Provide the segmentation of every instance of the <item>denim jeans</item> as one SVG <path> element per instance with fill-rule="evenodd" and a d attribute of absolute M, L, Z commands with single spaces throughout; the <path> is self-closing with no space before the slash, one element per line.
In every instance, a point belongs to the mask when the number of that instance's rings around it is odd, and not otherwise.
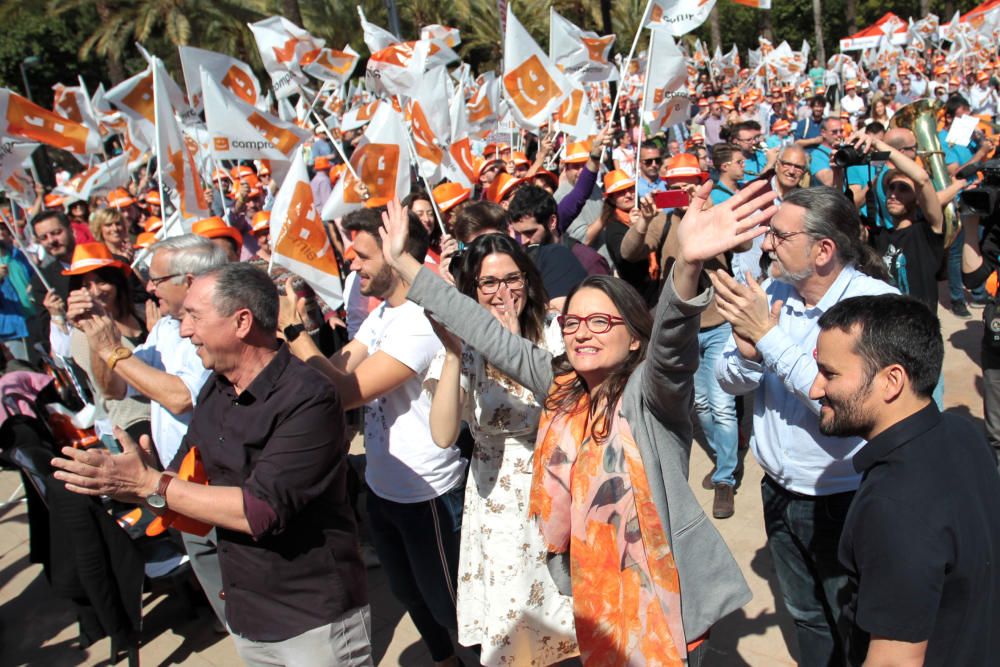
<path fill-rule="evenodd" d="M 405 606 L 434 661 L 445 660 L 455 653 L 448 630 L 457 631 L 455 596 L 458 570 L 460 536 L 465 487 L 462 483 L 456 488 L 432 500 L 416 503 L 398 503 L 381 498 L 369 488 L 367 499 L 372 541 L 394 596 Z"/>
<path fill-rule="evenodd" d="M 838 560 L 837 553 L 845 518 L 853 496 L 853 492 L 813 497 L 797 494 L 783 489 L 765 474 L 762 486 L 765 525 L 769 548 L 784 603 L 794 621 L 799 649 L 799 664 L 808 667 L 821 667 L 856 663 L 846 657 L 846 646 L 857 647 L 862 643 L 851 637 L 851 630 L 844 618 L 843 607 L 851 601 L 853 589 L 845 569 Z"/>
<path fill-rule="evenodd" d="M 947 275 L 949 291 L 949 295 L 952 302 L 965 302 L 964 289 L 962 279 L 961 261 L 963 244 L 957 240 L 951 245 L 947 251 Z M 982 285 L 970 290 L 973 297 L 978 300 L 982 300 L 986 298 L 986 293 Z"/>
<path fill-rule="evenodd" d="M 713 483 L 735 485 L 734 473 L 738 462 L 738 429 L 735 397 L 723 391 L 715 375 L 715 365 L 732 334 L 731 326 L 726 322 L 716 327 L 700 331 L 698 335 L 700 359 L 699 366 L 694 377 L 694 402 L 697 415 L 709 445 L 715 454 L 716 469 L 712 477 Z"/>

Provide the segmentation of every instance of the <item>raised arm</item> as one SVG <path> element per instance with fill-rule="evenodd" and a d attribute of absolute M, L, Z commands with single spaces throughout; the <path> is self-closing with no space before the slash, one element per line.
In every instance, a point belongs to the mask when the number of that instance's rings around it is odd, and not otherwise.
<path fill-rule="evenodd" d="M 411 285 L 407 298 L 424 308 L 426 312 L 466 343 L 480 352 L 487 361 L 535 394 L 537 400 L 543 401 L 553 381 L 552 356 L 549 352 L 507 329 L 478 303 L 463 294 L 430 271 L 425 269 L 404 250 L 407 239 L 407 211 L 395 200 L 387 205 L 388 212 L 382 216 L 384 226 L 382 230 L 383 252 L 388 262 L 404 281 Z"/>
<path fill-rule="evenodd" d="M 676 261 L 666 281 L 658 305 L 646 363 L 643 369 L 643 396 L 648 406 L 663 423 L 688 419 L 686 412 L 676 408 L 689 404 L 699 357 L 697 337 L 701 313 L 711 300 L 712 292 L 701 272 L 705 262 L 764 233 L 766 227 L 762 226 L 776 211 L 770 191 L 757 197 L 766 184 L 762 182 L 752 184 L 722 204 L 703 210 L 706 199 L 710 196 L 712 183 L 708 182 L 697 190 L 684 217 L 677 225 L 678 251 Z"/>

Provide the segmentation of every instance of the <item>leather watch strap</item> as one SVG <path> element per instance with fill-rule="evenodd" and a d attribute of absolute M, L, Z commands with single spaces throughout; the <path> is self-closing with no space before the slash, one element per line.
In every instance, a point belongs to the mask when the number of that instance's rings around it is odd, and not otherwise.
<path fill-rule="evenodd" d="M 164 472 L 162 473 L 158 483 L 156 492 L 163 500 L 166 505 L 166 495 L 168 486 L 174 480 L 174 476 Z"/>

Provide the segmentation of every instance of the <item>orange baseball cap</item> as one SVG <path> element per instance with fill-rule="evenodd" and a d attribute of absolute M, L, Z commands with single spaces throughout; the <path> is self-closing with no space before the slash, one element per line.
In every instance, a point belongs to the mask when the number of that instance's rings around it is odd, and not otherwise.
<path fill-rule="evenodd" d="M 496 203 L 500 203 L 505 198 L 513 192 L 516 188 L 524 182 L 524 179 L 517 178 L 503 171 L 496 177 L 487 190 L 487 198 Z"/>
<path fill-rule="evenodd" d="M 105 244 L 98 242 L 78 243 L 74 250 L 70 268 L 61 272 L 64 276 L 82 275 L 101 268 L 110 267 L 118 268 L 127 274 L 132 270 L 127 264 L 114 258 Z"/>
<path fill-rule="evenodd" d="M 476 158 L 475 165 L 475 170 L 476 178 L 479 179 L 487 168 L 491 165 L 498 165 L 502 169 L 502 161 L 492 157 L 484 157 L 480 158 Z"/>
<path fill-rule="evenodd" d="M 701 169 L 697 157 L 688 153 L 681 153 L 669 158 L 666 162 L 666 172 L 664 178 L 667 180 L 681 178 L 698 177 L 702 183 L 708 180 L 709 174 Z"/>
<path fill-rule="evenodd" d="M 124 208 L 135 203 L 135 199 L 123 188 L 118 188 L 109 193 L 107 200 L 110 207 L 118 209 Z"/>
<path fill-rule="evenodd" d="M 155 190 L 145 193 L 144 197 L 144 201 L 146 206 L 161 206 L 161 200 L 159 192 Z"/>
<path fill-rule="evenodd" d="M 154 233 L 163 227 L 163 223 L 160 217 L 154 216 L 150 216 L 145 220 L 144 225 L 144 231 Z"/>
<path fill-rule="evenodd" d="M 261 231 L 270 231 L 270 211 L 258 211 L 254 216 L 252 220 L 251 231 L 255 234 Z"/>
<path fill-rule="evenodd" d="M 789 130 L 791 126 L 790 122 L 784 119 L 780 119 L 773 124 L 771 128 L 773 132 Z"/>
<path fill-rule="evenodd" d="M 462 186 L 461 184 L 453 182 L 446 182 L 438 185 L 432 191 L 432 195 L 441 213 L 446 213 L 462 202 L 468 200 L 471 195 L 471 190 Z"/>
<path fill-rule="evenodd" d="M 239 165 L 232 168 L 230 172 L 233 181 L 237 181 L 241 180 L 248 176 L 254 176 L 256 175 L 253 169 L 246 165 Z"/>
<path fill-rule="evenodd" d="M 605 195 L 608 196 L 626 190 L 630 189 L 635 187 L 635 180 L 631 178 L 622 170 L 612 170 L 605 175 L 603 180 Z"/>
<path fill-rule="evenodd" d="M 591 146 L 590 141 L 581 141 L 579 142 L 571 142 L 567 144 L 561 161 L 564 163 L 576 163 L 589 161 Z"/>
<path fill-rule="evenodd" d="M 63 206 L 65 202 L 65 198 L 59 195 L 50 193 L 45 195 L 44 200 L 44 204 L 47 209 L 57 208 Z"/>
<path fill-rule="evenodd" d="M 157 242 L 156 233 L 145 231 L 138 235 L 133 246 L 134 249 L 142 249 L 150 246 Z"/>
<path fill-rule="evenodd" d="M 315 171 L 327 170 L 331 168 L 331 164 L 327 156 L 320 156 L 315 158 L 314 162 L 313 167 Z"/>
<path fill-rule="evenodd" d="M 236 243 L 238 253 L 242 249 L 243 243 L 243 238 L 239 231 L 234 228 L 229 226 L 219 216 L 213 216 L 194 223 L 192 227 L 192 232 L 197 235 L 210 239 L 217 238 L 229 238 Z"/>
<path fill-rule="evenodd" d="M 511 161 L 517 166 L 530 166 L 531 162 L 527 157 L 525 153 L 520 151 L 511 151 Z"/>
<path fill-rule="evenodd" d="M 536 179 L 542 178 L 547 181 L 553 190 L 559 189 L 559 176 L 550 170 L 540 169 L 534 174 L 533 178 Z"/>

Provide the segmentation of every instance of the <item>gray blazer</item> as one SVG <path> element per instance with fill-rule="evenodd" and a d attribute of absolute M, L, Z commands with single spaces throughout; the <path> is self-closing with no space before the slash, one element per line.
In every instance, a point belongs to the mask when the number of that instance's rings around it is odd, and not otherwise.
<path fill-rule="evenodd" d="M 622 413 L 633 431 L 660 519 L 668 535 L 680 580 L 683 625 L 688 641 L 703 635 L 721 618 L 746 604 L 752 596 L 739 568 L 722 537 L 707 518 L 687 482 L 692 432 L 693 376 L 699 364 L 698 334 L 700 314 L 713 298 L 709 288 L 690 301 L 683 301 L 674 293 L 672 275 L 667 278 L 658 305 L 647 357 L 628 381 L 621 402 Z M 542 404 L 553 381 L 552 354 L 507 330 L 474 300 L 462 295 L 429 270 L 421 268 L 409 292 L 409 297 L 472 347 L 478 350 L 490 363 L 533 392 Z"/>

